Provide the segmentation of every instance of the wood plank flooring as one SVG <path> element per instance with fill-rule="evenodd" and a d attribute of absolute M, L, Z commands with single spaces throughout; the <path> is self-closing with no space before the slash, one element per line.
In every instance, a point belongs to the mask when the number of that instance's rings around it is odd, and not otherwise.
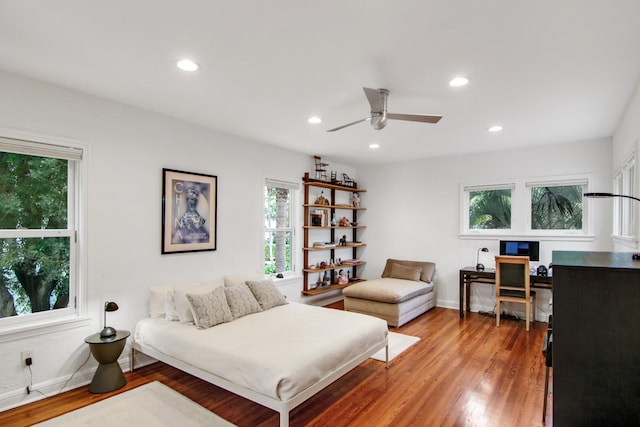
<path fill-rule="evenodd" d="M 400 328 L 389 330 L 420 337 L 421 341 L 392 361 L 387 371 L 383 362 L 368 360 L 292 411 L 291 426 L 443 426 L 507 426 L 522 427 L 542 425 L 545 364 L 541 351 L 547 323 L 533 323 L 529 333 L 525 332 L 524 321 L 501 319 L 501 327 L 495 328 L 495 318 L 473 313 L 460 320 L 457 310 L 436 308 Z M 83 387 L 31 404 L 0 413 L 0 426 L 25 426 L 48 419 L 152 381 L 158 380 L 238 426 L 279 426 L 279 417 L 277 413 L 161 363 L 156 363 L 126 374 L 128 385 L 115 392 L 96 395 L 88 392 L 88 387 Z M 551 400 L 549 396 L 547 425 L 551 427 Z M 342 304 L 337 302 L 331 308 L 342 309 Z"/>

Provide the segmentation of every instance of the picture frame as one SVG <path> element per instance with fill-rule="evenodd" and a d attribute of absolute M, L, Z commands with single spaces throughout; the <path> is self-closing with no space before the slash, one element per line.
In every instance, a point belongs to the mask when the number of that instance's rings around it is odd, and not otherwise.
<path fill-rule="evenodd" d="M 217 176 L 171 169 L 163 168 L 162 217 L 162 237 L 161 254 L 167 254 L 202 251 L 213 251 L 217 249 Z"/>

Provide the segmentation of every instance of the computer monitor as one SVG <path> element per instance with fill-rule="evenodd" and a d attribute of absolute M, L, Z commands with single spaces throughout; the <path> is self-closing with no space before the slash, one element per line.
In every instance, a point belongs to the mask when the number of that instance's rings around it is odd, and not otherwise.
<path fill-rule="evenodd" d="M 510 241 L 500 240 L 500 255 L 523 256 L 529 256 L 530 261 L 537 262 L 539 261 L 539 241 Z"/>

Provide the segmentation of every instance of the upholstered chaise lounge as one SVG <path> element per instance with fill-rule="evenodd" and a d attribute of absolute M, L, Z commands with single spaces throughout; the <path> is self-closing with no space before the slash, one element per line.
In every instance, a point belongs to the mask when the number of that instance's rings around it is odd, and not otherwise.
<path fill-rule="evenodd" d="M 386 320 L 389 326 L 399 327 L 435 306 L 436 298 L 432 280 L 435 269 L 435 263 L 428 262 L 388 259 L 382 274 L 382 278 L 362 282 L 343 288 L 344 304 L 345 310 L 374 316 Z"/>

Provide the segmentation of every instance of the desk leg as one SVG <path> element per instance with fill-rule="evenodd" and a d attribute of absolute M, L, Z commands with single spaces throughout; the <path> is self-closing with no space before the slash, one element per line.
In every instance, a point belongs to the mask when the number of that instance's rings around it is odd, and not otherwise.
<path fill-rule="evenodd" d="M 466 279 L 465 281 L 465 276 L 463 272 L 459 272 L 459 314 L 460 318 L 464 318 L 464 303 L 465 287 Z"/>

